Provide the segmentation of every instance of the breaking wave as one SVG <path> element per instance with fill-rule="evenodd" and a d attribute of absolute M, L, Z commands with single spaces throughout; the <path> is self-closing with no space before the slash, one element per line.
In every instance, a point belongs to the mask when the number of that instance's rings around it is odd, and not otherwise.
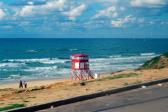
<path fill-rule="evenodd" d="M 0 61 L 0 80 L 14 80 L 24 78 L 28 79 L 51 78 L 58 78 L 69 77 L 71 64 L 70 63 L 70 59 L 49 58 L 42 58 L 40 59 L 12 59 L 4 60 Z M 128 69 L 135 69 L 142 65 L 144 62 L 158 55 L 154 53 L 140 53 L 142 54 L 129 56 L 115 55 L 109 56 L 105 58 L 91 58 L 90 61 L 90 67 L 93 72 L 99 72 L 97 73 L 106 72 L 111 72 Z"/>
<path fill-rule="evenodd" d="M 142 53 L 139 55 L 144 56 L 151 56 L 156 54 L 154 53 Z"/>

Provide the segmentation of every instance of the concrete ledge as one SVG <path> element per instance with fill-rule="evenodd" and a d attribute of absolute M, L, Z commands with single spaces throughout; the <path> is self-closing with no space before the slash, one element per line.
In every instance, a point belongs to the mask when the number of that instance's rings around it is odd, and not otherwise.
<path fill-rule="evenodd" d="M 61 100 L 56 101 L 43 104 L 33 106 L 29 107 L 25 107 L 17 109 L 15 109 L 7 111 L 8 112 L 32 112 L 40 110 L 47 109 L 53 107 L 57 107 L 59 106 L 68 104 L 81 101 L 88 100 L 94 98 L 103 96 L 117 93 L 122 92 L 123 92 L 139 88 L 141 88 L 141 86 L 149 86 L 157 84 L 162 83 L 168 82 L 168 78 L 166 78 L 164 79 L 156 80 L 148 82 L 147 82 L 140 84 L 132 85 L 120 88 L 104 91 L 91 94 L 75 97 L 67 99 Z"/>

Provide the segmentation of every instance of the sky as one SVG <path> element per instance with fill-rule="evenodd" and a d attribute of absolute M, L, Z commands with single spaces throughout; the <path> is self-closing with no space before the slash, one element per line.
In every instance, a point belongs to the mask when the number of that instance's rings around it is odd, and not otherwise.
<path fill-rule="evenodd" d="M 0 0 L 0 38 L 168 38 L 168 0 Z"/>

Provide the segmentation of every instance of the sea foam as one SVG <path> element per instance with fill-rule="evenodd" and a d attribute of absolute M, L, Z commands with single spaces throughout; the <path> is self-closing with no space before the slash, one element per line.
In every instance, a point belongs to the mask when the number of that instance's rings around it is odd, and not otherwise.
<path fill-rule="evenodd" d="M 42 58 L 38 59 L 34 58 L 36 59 L 14 59 L 2 60 L 0 63 L 0 73 L 1 71 L 0 79 L 3 80 L 6 78 L 7 79 L 20 79 L 24 78 L 29 79 L 51 78 L 65 77 L 69 77 L 71 69 L 71 66 L 70 59 L 49 58 Z M 135 69 L 142 65 L 144 62 L 158 55 L 154 53 L 148 53 L 146 54 L 142 53 L 139 55 L 132 55 L 128 56 L 120 55 L 112 55 L 108 57 L 100 58 L 90 58 L 90 69 L 94 72 L 102 73 L 105 72 L 111 72 L 128 69 Z M 33 63 L 33 67 L 32 65 Z"/>

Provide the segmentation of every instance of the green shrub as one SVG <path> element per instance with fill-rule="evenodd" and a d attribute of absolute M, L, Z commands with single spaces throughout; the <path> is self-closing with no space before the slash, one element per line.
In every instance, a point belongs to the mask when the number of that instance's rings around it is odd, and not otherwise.
<path fill-rule="evenodd" d="M 23 104 L 10 104 L 10 105 L 0 108 L 0 111 L 3 111 L 16 108 L 25 107 L 25 105 Z"/>

